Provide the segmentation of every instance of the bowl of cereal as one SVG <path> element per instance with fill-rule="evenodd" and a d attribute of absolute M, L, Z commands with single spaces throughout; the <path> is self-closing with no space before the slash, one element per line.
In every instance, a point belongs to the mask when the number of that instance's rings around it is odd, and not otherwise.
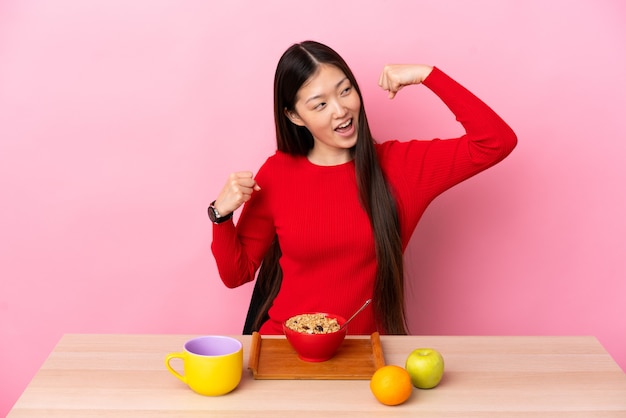
<path fill-rule="evenodd" d="M 322 313 L 304 313 L 292 317 L 283 323 L 283 328 L 286 338 L 294 349 L 301 360 L 311 362 L 322 362 L 328 360 L 334 356 L 336 352 L 343 342 L 347 333 L 347 326 L 341 329 L 341 325 L 345 322 L 345 318 L 337 315 Z"/>

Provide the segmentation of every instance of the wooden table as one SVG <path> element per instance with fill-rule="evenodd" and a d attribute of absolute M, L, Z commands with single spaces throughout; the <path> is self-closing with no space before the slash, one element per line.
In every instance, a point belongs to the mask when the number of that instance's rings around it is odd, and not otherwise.
<path fill-rule="evenodd" d="M 244 371 L 241 383 L 235 391 L 222 397 L 206 397 L 195 394 L 165 369 L 164 358 L 167 353 L 179 350 L 192 335 L 65 335 L 58 344 L 9 413 L 9 417 L 183 417 L 281 417 L 300 418 L 318 416 L 327 418 L 360 416 L 469 417 L 626 417 L 626 375 L 594 337 L 539 337 L 381 336 L 386 364 L 403 365 L 407 355 L 416 347 L 431 347 L 441 351 L 447 364 L 444 378 L 439 386 L 430 390 L 415 389 L 410 399 L 400 406 L 390 407 L 378 403 L 370 392 L 368 380 L 254 380 L 247 366 L 251 336 L 236 336 L 244 343 Z"/>

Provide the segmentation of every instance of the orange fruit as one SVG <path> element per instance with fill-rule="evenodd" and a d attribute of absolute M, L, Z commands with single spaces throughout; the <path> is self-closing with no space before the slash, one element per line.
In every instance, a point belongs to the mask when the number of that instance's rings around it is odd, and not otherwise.
<path fill-rule="evenodd" d="M 394 365 L 387 365 L 378 369 L 373 375 L 370 381 L 370 389 L 377 400 L 383 404 L 392 406 L 401 404 L 408 400 L 412 392 L 413 387 L 409 373 L 402 367 Z"/>

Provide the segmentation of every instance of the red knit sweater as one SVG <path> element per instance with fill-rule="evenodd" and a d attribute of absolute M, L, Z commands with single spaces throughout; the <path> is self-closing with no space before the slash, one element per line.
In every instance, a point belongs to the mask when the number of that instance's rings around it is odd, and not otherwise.
<path fill-rule="evenodd" d="M 333 166 L 316 166 L 303 157 L 277 152 L 261 166 L 255 179 L 261 188 L 244 206 L 237 225 L 230 221 L 213 226 L 212 250 L 222 280 L 226 286 L 233 288 L 255 279 L 256 272 L 275 234 L 278 236 L 282 252 L 281 266 L 283 271 L 282 287 L 269 312 L 270 319 L 261 327 L 261 334 L 282 334 L 281 323 L 293 315 L 310 311 L 331 312 L 348 317 L 366 300 L 372 296 L 377 265 L 370 221 L 359 203 L 354 162 Z M 380 163 L 397 201 L 403 247 L 405 248 L 420 218 L 431 201 L 442 192 L 505 158 L 516 145 L 516 136 L 506 123 L 486 105 L 471 93 L 435 67 L 423 83 L 443 100 L 464 127 L 467 134 L 455 139 L 405 142 L 389 141 L 376 145 Z M 372 309 L 368 308 L 353 320 L 349 328 L 350 334 L 369 334 L 376 330 Z"/>

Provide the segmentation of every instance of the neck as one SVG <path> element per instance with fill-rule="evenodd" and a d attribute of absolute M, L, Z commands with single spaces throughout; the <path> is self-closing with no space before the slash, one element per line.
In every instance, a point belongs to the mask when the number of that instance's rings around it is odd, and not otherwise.
<path fill-rule="evenodd" d="M 353 159 L 352 153 L 347 149 L 341 151 L 336 153 L 325 153 L 315 152 L 315 148 L 308 153 L 307 158 L 312 164 L 320 166 L 331 166 L 340 165 L 348 162 Z"/>

